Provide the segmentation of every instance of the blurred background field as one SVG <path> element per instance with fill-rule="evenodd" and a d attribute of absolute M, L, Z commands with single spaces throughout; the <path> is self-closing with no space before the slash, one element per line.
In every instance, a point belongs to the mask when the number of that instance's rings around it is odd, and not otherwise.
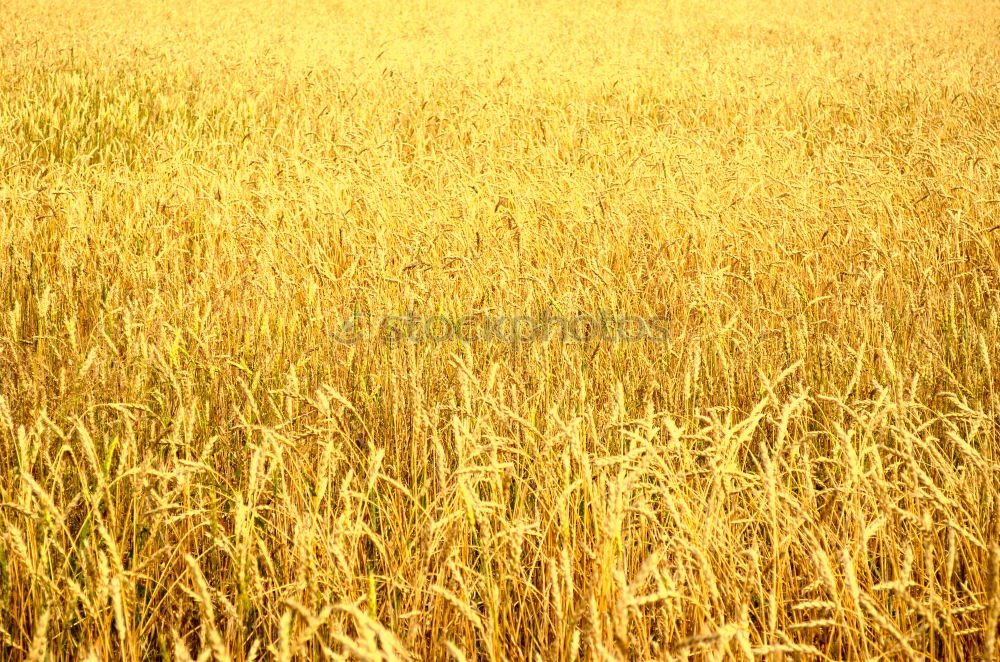
<path fill-rule="evenodd" d="M 1000 606 L 1000 350 L 1000 6 L 987 0 L 762 2 L 559 0 L 348 2 L 8 0 L 0 5 L 0 606 L 0 657 L 7 659 L 513 659 L 994 659 Z M 596 314 L 668 319 L 669 342 L 395 343 L 335 340 L 355 312 L 433 316 Z"/>

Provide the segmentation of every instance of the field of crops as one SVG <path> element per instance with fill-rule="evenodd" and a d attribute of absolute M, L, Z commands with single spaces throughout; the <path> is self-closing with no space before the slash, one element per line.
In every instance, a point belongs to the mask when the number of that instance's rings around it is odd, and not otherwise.
<path fill-rule="evenodd" d="M 997 659 L 1000 586 L 1000 5 L 991 0 L 298 0 L 5 0 L 0 3 L 0 660 L 70 660 L 846 660 Z"/>

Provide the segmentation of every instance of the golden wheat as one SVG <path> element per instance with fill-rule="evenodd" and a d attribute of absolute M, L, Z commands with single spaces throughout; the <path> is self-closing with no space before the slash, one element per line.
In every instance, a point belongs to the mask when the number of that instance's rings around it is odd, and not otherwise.
<path fill-rule="evenodd" d="M 1000 310 L 1000 6 L 987 0 L 803 1 L 424 0 L 344 2 L 7 0 L 0 13 L 0 660 L 269 660 L 996 659 L 1000 602 L 1000 416 L 996 373 Z M 455 335 L 502 318 L 509 341 L 467 342 Z M 410 317 L 423 321 L 421 342 L 394 341 Z M 614 341 L 598 336 L 604 319 L 631 320 Z M 516 341 L 526 319 L 543 320 L 533 342 Z M 660 339 L 628 335 L 655 320 Z"/>

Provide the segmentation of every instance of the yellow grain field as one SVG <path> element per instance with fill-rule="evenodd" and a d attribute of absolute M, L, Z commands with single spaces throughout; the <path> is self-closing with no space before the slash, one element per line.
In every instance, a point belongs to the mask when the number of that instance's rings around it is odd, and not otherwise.
<path fill-rule="evenodd" d="M 1000 9 L 992 0 L 300 0 L 5 0 L 0 3 L 0 660 L 979 660 L 1000 656 Z"/>

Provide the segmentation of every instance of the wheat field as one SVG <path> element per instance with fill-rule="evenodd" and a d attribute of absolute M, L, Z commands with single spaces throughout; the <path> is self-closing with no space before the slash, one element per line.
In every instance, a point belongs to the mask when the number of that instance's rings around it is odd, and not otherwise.
<path fill-rule="evenodd" d="M 1000 656 L 1000 5 L 990 0 L 578 0 L 303 0 L 290 4 L 248 0 L 6 0 L 0 4 L 0 660 L 981 660 Z M 400 334 L 392 320 L 562 319 L 548 333 L 481 338 Z M 605 318 L 640 320 L 658 336 L 599 336 Z M 582 335 L 566 335 L 564 321 L 584 319 Z"/>

